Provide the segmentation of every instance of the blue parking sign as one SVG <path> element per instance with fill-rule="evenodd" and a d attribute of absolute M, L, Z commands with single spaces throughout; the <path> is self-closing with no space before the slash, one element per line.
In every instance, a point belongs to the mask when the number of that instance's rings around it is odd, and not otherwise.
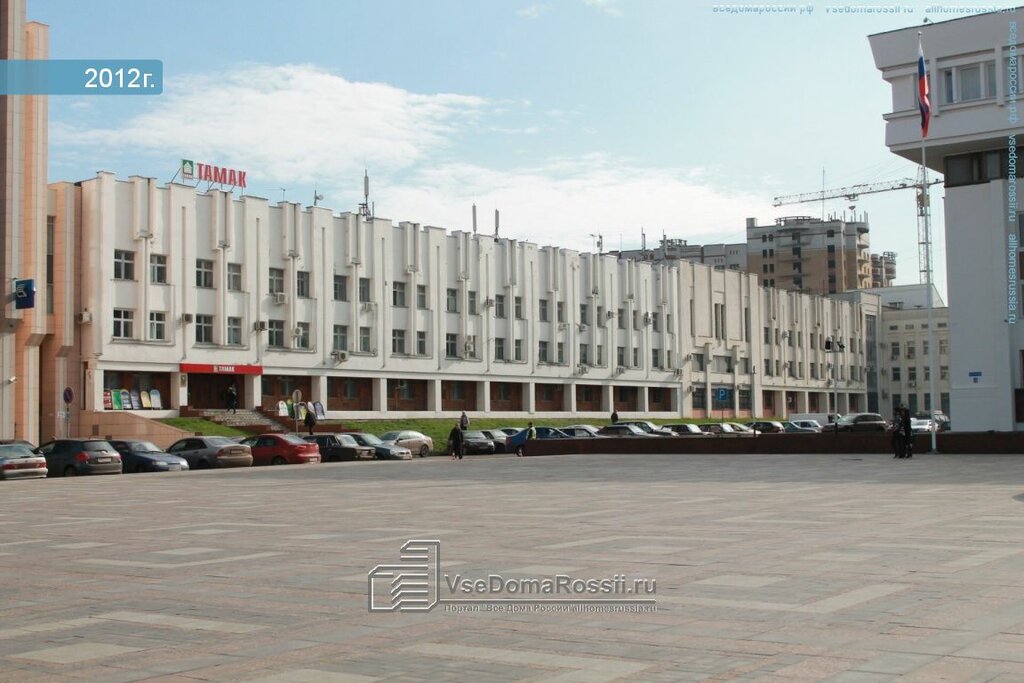
<path fill-rule="evenodd" d="M 720 402 L 724 402 L 728 401 L 729 393 L 728 389 L 724 388 L 719 388 L 717 391 L 717 400 Z"/>
<path fill-rule="evenodd" d="M 35 287 L 33 279 L 15 280 L 15 309 L 30 309 L 34 308 Z"/>

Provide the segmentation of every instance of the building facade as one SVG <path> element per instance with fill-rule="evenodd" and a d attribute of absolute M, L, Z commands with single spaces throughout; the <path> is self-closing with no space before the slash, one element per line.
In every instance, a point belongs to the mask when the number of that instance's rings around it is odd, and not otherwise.
<path fill-rule="evenodd" d="M 237 386 L 243 407 L 273 407 L 299 389 L 304 400 L 323 402 L 329 417 L 436 416 L 463 410 L 511 415 L 602 417 L 616 411 L 661 417 L 720 417 L 824 411 L 835 396 L 842 412 L 866 409 L 866 313 L 861 304 L 761 287 L 757 276 L 685 262 L 644 262 L 426 226 L 258 198 L 135 177 L 124 180 L 102 173 L 81 183 L 57 183 L 50 187 L 50 222 L 56 245 L 54 305 L 46 354 L 56 360 L 40 371 L 40 384 L 56 387 L 67 381 L 79 397 L 71 412 L 129 409 L 153 416 L 175 414 L 182 407 L 220 407 L 228 386 Z M 59 430 L 60 396 L 45 404 L 43 438 Z M 842 354 L 825 352 L 829 336 L 847 340 Z"/>
<path fill-rule="evenodd" d="M 4 181 L 0 184 L 0 209 L 4 213 L 0 225 L 0 287 L 4 288 L 0 306 L 0 438 L 28 438 L 38 433 L 40 424 L 40 385 L 34 381 L 45 359 L 39 353 L 46 332 L 48 307 L 47 266 L 51 248 L 46 231 L 47 97 L 18 95 L 0 97 L 0 166 Z M 25 0 L 4 0 L 0 5 L 0 60 L 46 59 L 48 53 L 48 30 L 46 26 L 25 20 Z M 20 293 L 35 289 L 35 308 L 19 308 L 14 284 L 24 287 Z"/>
<path fill-rule="evenodd" d="M 1024 214 L 1019 207 L 1016 156 L 1017 135 L 1021 130 L 1018 114 L 1019 69 L 1016 57 L 1021 46 L 1017 26 L 1024 13 L 1020 8 L 898 30 L 869 36 L 875 64 L 892 90 L 892 110 L 884 115 L 886 123 L 885 142 L 892 152 L 920 164 L 924 147 L 928 169 L 944 174 L 944 215 L 948 280 L 951 415 L 957 430 L 1016 430 L 1024 428 L 1024 331 L 1018 314 L 1022 291 L 1019 278 L 1020 246 L 1024 237 Z M 916 97 L 918 31 L 922 36 L 930 82 L 931 124 L 923 146 Z"/>

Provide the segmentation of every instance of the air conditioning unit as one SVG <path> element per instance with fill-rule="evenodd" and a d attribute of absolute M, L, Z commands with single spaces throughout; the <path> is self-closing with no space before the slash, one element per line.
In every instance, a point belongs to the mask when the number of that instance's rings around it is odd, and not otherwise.
<path fill-rule="evenodd" d="M 297 258 L 299 255 L 298 251 L 294 249 L 290 249 L 287 253 L 288 257 L 291 258 Z"/>
<path fill-rule="evenodd" d="M 91 323 L 93 319 L 91 312 L 87 311 L 83 311 L 76 316 L 76 320 L 78 323 L 85 324 Z"/>
<path fill-rule="evenodd" d="M 344 350 L 335 350 L 331 352 L 331 358 L 337 362 L 342 362 L 348 360 L 348 352 Z"/>
<path fill-rule="evenodd" d="M 578 325 L 578 330 L 579 332 L 583 332 L 587 330 L 589 326 L 585 323 L 581 323 L 579 324 Z"/>
<path fill-rule="evenodd" d="M 652 317 L 650 313 L 646 311 L 643 315 L 643 324 L 646 325 L 650 325 L 652 322 Z"/>
<path fill-rule="evenodd" d="M 599 295 L 599 290 L 597 287 L 593 287 L 591 292 L 592 296 L 596 296 L 595 297 Z"/>
<path fill-rule="evenodd" d="M 496 304 L 493 298 L 487 298 L 483 303 L 484 308 L 485 307 L 492 307 Z"/>
<path fill-rule="evenodd" d="M 910 388 L 916 388 L 917 386 L 917 382 L 915 381 L 909 381 L 906 385 Z"/>
<path fill-rule="evenodd" d="M 221 248 L 227 248 L 230 246 L 227 240 L 218 240 L 218 247 Z"/>
<path fill-rule="evenodd" d="M 616 316 L 616 312 L 611 310 L 610 310 L 606 312 L 606 316 L 608 319 L 612 319 Z"/>
<path fill-rule="evenodd" d="M 371 302 L 363 302 L 361 308 L 362 311 L 367 312 L 372 312 L 373 310 L 373 303 Z"/>
<path fill-rule="evenodd" d="M 253 324 L 253 330 L 258 332 L 267 331 L 267 321 L 258 321 Z"/>
<path fill-rule="evenodd" d="M 674 377 L 675 376 L 679 377 L 683 375 L 683 369 L 681 368 L 677 368 L 673 370 Z"/>
<path fill-rule="evenodd" d="M 304 332 L 304 329 L 300 327 L 296 327 L 292 329 L 292 334 L 294 337 L 298 337 L 303 336 Z"/>
<path fill-rule="evenodd" d="M 474 354 L 475 346 L 475 336 L 467 336 L 464 342 L 463 349 L 464 347 L 464 352 L 467 356 L 471 356 Z"/>
<path fill-rule="evenodd" d="M 183 313 L 181 316 L 181 322 L 184 324 L 189 324 L 193 322 L 193 314 L 189 313 Z"/>
<path fill-rule="evenodd" d="M 558 329 L 561 330 L 566 330 L 568 327 L 568 323 L 562 322 L 558 324 Z"/>
<path fill-rule="evenodd" d="M 623 374 L 626 370 L 627 369 L 623 366 L 616 366 L 615 370 L 615 374 L 618 375 Z"/>
<path fill-rule="evenodd" d="M 354 257 L 350 259 L 350 264 L 353 265 L 360 265 L 361 263 L 361 259 L 357 257 Z"/>
<path fill-rule="evenodd" d="M 287 303 L 287 294 L 284 292 L 277 292 L 273 294 L 273 300 L 276 305 L 282 305 Z"/>
<path fill-rule="evenodd" d="M 587 373 L 589 368 L 586 364 L 581 363 L 581 364 L 577 366 L 577 374 L 582 375 Z"/>
<path fill-rule="evenodd" d="M 470 279 L 470 273 L 467 271 L 465 271 L 460 274 L 459 279 L 465 281 L 471 280 Z"/>

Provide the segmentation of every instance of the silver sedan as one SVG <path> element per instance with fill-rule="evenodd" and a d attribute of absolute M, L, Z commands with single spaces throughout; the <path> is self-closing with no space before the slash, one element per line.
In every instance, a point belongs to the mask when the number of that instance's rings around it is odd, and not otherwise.
<path fill-rule="evenodd" d="M 0 449 L 0 479 L 46 478 L 48 470 L 45 457 L 34 452 L 28 446 L 21 444 L 1 444 Z"/>

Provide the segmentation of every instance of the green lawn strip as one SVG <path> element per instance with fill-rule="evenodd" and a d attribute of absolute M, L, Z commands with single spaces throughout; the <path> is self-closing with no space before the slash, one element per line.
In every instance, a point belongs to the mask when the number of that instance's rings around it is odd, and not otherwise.
<path fill-rule="evenodd" d="M 170 418 L 160 419 L 159 421 L 170 426 L 192 433 L 199 433 L 204 435 L 219 436 L 248 436 L 247 432 L 200 418 L 180 418 Z"/>

